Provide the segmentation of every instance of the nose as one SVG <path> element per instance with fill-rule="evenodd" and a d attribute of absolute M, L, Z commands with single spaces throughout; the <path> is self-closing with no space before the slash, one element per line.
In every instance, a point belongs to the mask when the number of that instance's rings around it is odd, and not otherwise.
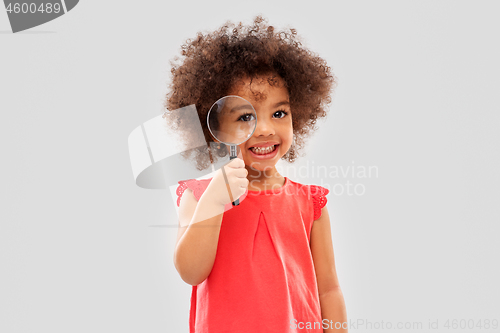
<path fill-rule="evenodd" d="M 257 118 L 257 125 L 254 134 L 254 136 L 267 136 L 274 135 L 275 133 L 274 124 L 273 124 L 271 119 L 262 119 L 263 117 L 259 118 Z"/>

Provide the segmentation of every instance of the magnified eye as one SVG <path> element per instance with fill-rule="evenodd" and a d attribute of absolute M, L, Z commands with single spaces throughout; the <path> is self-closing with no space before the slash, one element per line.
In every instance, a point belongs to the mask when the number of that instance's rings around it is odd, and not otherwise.
<path fill-rule="evenodd" d="M 255 119 L 254 115 L 252 113 L 248 113 L 243 115 L 238 118 L 238 121 L 241 121 L 246 122 L 251 121 Z"/>
<path fill-rule="evenodd" d="M 278 110 L 280 111 L 277 111 L 272 115 L 276 118 L 281 118 L 285 117 L 288 113 L 287 112 L 283 110 Z"/>

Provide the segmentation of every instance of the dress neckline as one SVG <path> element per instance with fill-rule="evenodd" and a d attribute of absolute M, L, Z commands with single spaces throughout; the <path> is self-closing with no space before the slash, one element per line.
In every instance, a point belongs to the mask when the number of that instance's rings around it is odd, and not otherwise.
<path fill-rule="evenodd" d="M 268 194 L 274 194 L 282 192 L 286 186 L 287 187 L 289 185 L 290 181 L 287 177 L 283 177 L 285 178 L 285 182 L 284 183 L 281 187 L 277 188 L 262 190 L 255 191 L 251 190 L 246 190 L 253 195 Z"/>

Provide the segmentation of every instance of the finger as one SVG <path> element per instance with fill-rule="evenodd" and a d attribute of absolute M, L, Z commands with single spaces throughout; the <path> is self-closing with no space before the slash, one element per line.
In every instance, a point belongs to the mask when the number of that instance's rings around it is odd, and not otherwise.
<path fill-rule="evenodd" d="M 234 175 L 235 175 L 240 178 L 245 178 L 246 180 L 247 176 L 248 172 L 247 172 L 246 168 L 238 168 L 240 169 L 235 170 Z"/>
<path fill-rule="evenodd" d="M 249 184 L 249 182 L 247 178 L 243 178 L 245 179 L 242 179 L 240 183 L 240 187 L 247 189 Z"/>
<path fill-rule="evenodd" d="M 231 168 L 239 169 L 240 168 L 244 168 L 245 166 L 245 164 L 243 160 L 239 158 L 235 158 L 229 161 L 229 162 L 224 165 Z"/>

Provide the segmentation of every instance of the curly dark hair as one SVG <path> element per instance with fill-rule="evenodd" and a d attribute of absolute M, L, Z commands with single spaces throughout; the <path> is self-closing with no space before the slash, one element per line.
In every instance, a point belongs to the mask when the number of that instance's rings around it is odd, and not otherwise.
<path fill-rule="evenodd" d="M 168 111 L 195 104 L 204 133 L 208 145 L 183 153 L 184 158 L 194 158 L 198 169 L 203 170 L 227 153 L 225 148 L 214 151 L 213 140 L 206 124 L 207 113 L 214 102 L 228 93 L 238 81 L 245 77 L 252 79 L 261 76 L 270 76 L 268 81 L 270 85 L 275 85 L 277 81 L 273 77 L 278 76 L 282 78 L 289 93 L 294 139 L 295 143 L 282 158 L 292 163 L 299 156 L 298 152 L 303 148 L 305 140 L 314 129 L 317 119 L 326 116 L 326 107 L 331 101 L 331 94 L 337 81 L 326 61 L 304 47 L 300 41 L 295 29 L 277 31 L 271 26 L 261 16 L 257 16 L 250 26 L 243 26 L 241 22 L 237 25 L 228 22 L 216 31 L 204 34 L 199 32 L 196 38 L 187 40 L 181 48 L 181 58 L 177 57 L 171 62 L 172 79 L 164 105 L 167 110 L 164 115 L 168 125 L 175 127 L 177 131 L 183 131 L 174 114 Z M 188 144 L 190 135 L 185 131 L 184 138 Z"/>

